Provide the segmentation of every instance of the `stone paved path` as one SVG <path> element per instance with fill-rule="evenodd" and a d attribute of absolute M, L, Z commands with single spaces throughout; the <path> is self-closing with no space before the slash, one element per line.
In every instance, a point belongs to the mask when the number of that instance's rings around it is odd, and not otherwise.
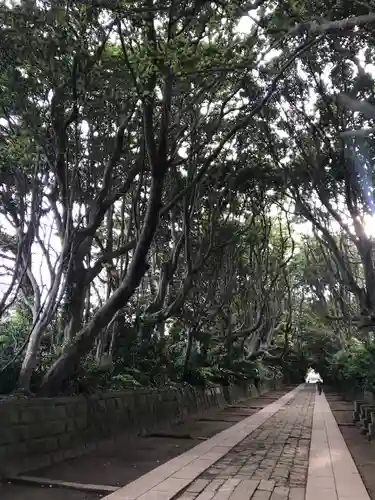
<path fill-rule="evenodd" d="M 370 500 L 368 494 L 324 395 L 315 395 L 315 387 L 300 386 L 248 418 L 140 478 L 106 497 L 107 500 L 333 500 Z"/>
<path fill-rule="evenodd" d="M 253 498 L 257 500 L 265 500 L 304 499 L 307 475 L 314 403 L 314 391 L 300 391 L 297 396 L 229 452 L 226 456 L 209 468 L 187 488 L 186 492 L 176 498 L 183 500 L 208 500 L 214 497 L 216 492 L 220 490 L 220 499 L 229 498 L 230 491 L 236 489 L 238 500 Z M 244 492 L 253 490 L 252 498 Z M 240 494 L 239 485 L 242 483 L 244 491 Z"/>

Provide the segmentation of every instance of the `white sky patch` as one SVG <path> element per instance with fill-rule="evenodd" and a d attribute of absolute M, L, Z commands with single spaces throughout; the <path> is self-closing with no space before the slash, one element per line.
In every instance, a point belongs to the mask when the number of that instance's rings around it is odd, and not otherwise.
<path fill-rule="evenodd" d="M 254 27 L 255 25 L 255 21 L 248 16 L 243 16 L 238 23 L 237 27 L 235 31 L 236 33 L 245 35 L 249 34 Z"/>
<path fill-rule="evenodd" d="M 374 215 L 366 214 L 364 216 L 364 229 L 368 237 L 373 238 L 375 238 L 375 217 Z"/>
<path fill-rule="evenodd" d="M 375 65 L 373 64 L 366 64 L 365 57 L 365 49 L 361 49 L 358 54 L 358 60 L 363 68 L 368 73 L 375 79 Z"/>

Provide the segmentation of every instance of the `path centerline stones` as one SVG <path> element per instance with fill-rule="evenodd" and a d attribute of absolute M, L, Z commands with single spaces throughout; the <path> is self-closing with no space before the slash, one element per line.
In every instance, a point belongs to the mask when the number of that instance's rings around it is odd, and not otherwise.
<path fill-rule="evenodd" d="M 300 392 L 301 385 L 264 408 L 257 413 L 243 420 L 237 424 L 211 438 L 199 445 L 157 468 L 105 498 L 109 500 L 169 500 L 179 497 L 175 496 L 187 487 L 207 469 L 224 457 L 236 446 L 273 416 Z M 229 478 L 229 484 L 234 487 L 239 485 L 241 479 Z M 224 497 L 218 500 L 224 500 L 229 497 Z"/>

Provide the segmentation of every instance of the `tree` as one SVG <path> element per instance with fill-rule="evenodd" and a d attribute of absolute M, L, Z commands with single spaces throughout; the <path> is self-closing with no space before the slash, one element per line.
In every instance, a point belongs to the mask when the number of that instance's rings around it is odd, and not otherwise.
<path fill-rule="evenodd" d="M 2 238 L 3 259 L 15 262 L 13 277 L 0 305 L 0 313 L 22 294 L 33 313 L 18 385 L 27 392 L 50 324 L 54 325 L 55 352 L 60 353 L 46 373 L 39 393 L 56 395 L 95 349 L 97 361 L 112 366 L 116 342 L 121 343 L 125 334 L 136 331 L 140 347 L 165 338 L 171 323 L 182 324 L 186 336 L 185 373 L 195 344 L 207 347 L 207 338 L 217 338 L 227 371 L 237 359 L 282 358 L 293 345 L 294 304 L 301 304 L 302 287 L 296 263 L 290 208 L 284 209 L 288 199 L 297 206 L 295 211 L 315 225 L 317 244 L 305 249 L 309 260 L 330 270 L 330 281 L 313 283 L 312 273 L 302 275 L 328 315 L 351 316 L 358 303 L 361 317 L 371 324 L 373 284 L 372 243 L 358 220 L 367 203 L 358 189 L 358 176 L 344 174 L 342 163 L 354 164 L 358 151 L 345 146 L 343 160 L 337 153 L 337 144 L 345 141 L 347 129 L 359 125 L 347 109 L 357 97 L 370 99 L 372 89 L 362 72 L 350 89 L 348 59 L 359 68 L 355 55 L 371 41 L 371 29 L 375 17 L 358 8 L 332 6 L 329 22 L 316 20 L 316 12 L 326 18 L 327 5 L 302 6 L 268 2 L 166 2 L 146 0 L 131 3 L 109 1 L 62 6 L 50 1 L 0 7 L 0 42 L 6 53 L 1 66 L 1 153 L 4 166 L 0 212 L 12 222 L 12 238 Z M 335 55 L 333 78 L 341 74 L 337 86 L 345 99 L 332 99 L 332 91 L 317 75 Z M 37 247 L 50 277 L 48 287 L 37 278 L 33 253 Z M 331 236 L 332 219 L 339 223 L 351 242 Z M 249 13 L 255 17 L 246 33 L 239 32 L 239 21 Z M 340 214 L 342 199 L 351 218 L 356 235 Z M 305 107 L 312 91 L 317 95 L 314 116 Z M 265 63 L 263 57 L 273 49 L 281 51 Z M 360 258 L 359 266 L 350 259 L 354 247 Z M 281 356 L 270 352 L 282 341 Z M 277 217 L 270 213 L 277 206 Z"/>

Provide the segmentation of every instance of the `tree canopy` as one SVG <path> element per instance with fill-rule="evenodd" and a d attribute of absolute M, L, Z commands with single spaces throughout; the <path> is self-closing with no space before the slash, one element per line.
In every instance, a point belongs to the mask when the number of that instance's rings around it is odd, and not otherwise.
<path fill-rule="evenodd" d="M 279 0 L 227 1 L 103 0 L 72 2 L 22 0 L 5 2 L 0 7 L 0 259 L 2 281 L 0 297 L 0 392 L 20 391 L 50 396 L 65 392 L 146 385 L 223 383 L 281 376 L 299 377 L 309 364 L 322 362 L 322 372 L 337 381 L 339 365 L 360 354 L 372 360 L 375 319 L 375 203 L 373 195 L 374 121 L 375 4 Z"/>

